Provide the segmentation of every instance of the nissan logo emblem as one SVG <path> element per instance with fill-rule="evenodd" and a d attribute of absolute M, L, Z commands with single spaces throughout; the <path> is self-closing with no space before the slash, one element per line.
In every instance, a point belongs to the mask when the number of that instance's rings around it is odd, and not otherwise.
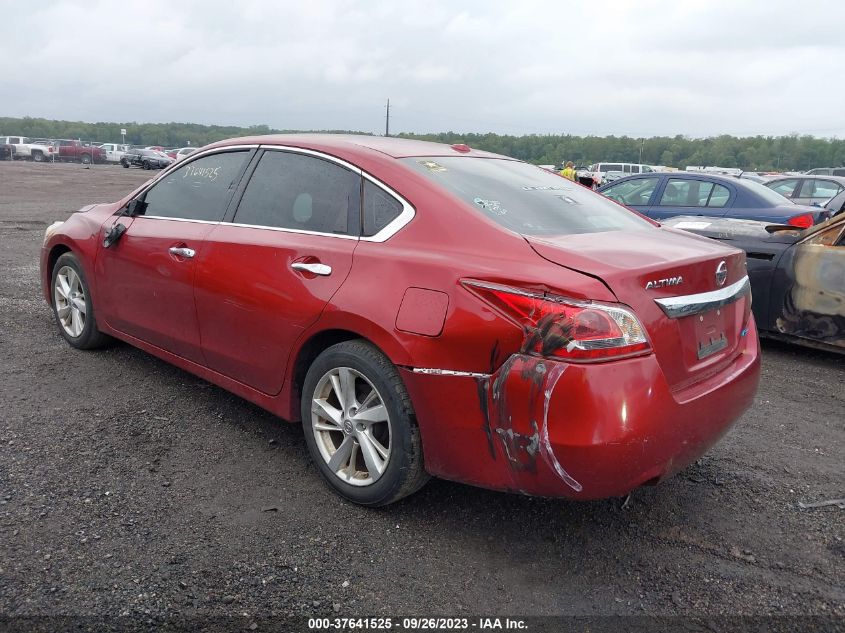
<path fill-rule="evenodd" d="M 720 286 L 724 285 L 728 275 L 726 262 L 723 259 L 718 265 L 716 269 L 715 277 L 717 285 Z"/>

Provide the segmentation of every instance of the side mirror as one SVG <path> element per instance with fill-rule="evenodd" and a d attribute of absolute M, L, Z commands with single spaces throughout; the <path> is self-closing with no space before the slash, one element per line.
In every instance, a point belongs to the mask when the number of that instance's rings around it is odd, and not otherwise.
<path fill-rule="evenodd" d="M 123 214 L 127 216 L 133 217 L 141 215 L 145 212 L 146 207 L 146 203 L 139 199 L 132 199 L 128 204 Z"/>

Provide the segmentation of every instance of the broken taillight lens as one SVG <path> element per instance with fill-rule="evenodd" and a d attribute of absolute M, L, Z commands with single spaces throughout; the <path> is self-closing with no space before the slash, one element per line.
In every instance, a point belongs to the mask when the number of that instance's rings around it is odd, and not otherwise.
<path fill-rule="evenodd" d="M 474 280 L 464 280 L 462 285 L 524 330 L 525 336 L 522 352 L 542 356 L 582 362 L 609 360 L 648 352 L 651 348 L 641 324 L 631 310 L 620 305 L 595 303 L 570 299 L 551 294 Z"/>
<path fill-rule="evenodd" d="M 787 220 L 787 224 L 793 226 L 801 228 L 808 228 L 814 225 L 815 219 L 811 213 L 806 213 L 791 217 Z"/>

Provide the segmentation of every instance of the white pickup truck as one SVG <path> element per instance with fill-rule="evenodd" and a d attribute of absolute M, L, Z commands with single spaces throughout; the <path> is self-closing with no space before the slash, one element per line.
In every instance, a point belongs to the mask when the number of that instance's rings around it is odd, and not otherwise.
<path fill-rule="evenodd" d="M 105 160 L 108 162 L 120 163 L 129 146 L 125 144 L 107 143 L 103 143 L 101 144 L 97 144 L 105 153 Z"/>
<path fill-rule="evenodd" d="M 37 143 L 32 143 L 29 138 L 20 136 L 0 136 L 0 145 L 7 144 L 14 147 L 14 158 L 19 159 L 30 159 L 37 162 L 41 162 L 52 158 L 52 154 L 54 150 L 51 146 Z"/>

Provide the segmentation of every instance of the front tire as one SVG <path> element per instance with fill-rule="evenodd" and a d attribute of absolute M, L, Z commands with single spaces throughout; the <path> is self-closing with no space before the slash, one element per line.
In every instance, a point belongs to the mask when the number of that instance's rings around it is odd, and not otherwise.
<path fill-rule="evenodd" d="M 42 162 L 46 159 L 41 151 L 33 151 L 31 157 L 32 155 L 32 160 L 35 162 Z"/>
<path fill-rule="evenodd" d="M 143 161 L 142 164 L 143 169 L 148 170 L 152 169 L 151 168 L 151 165 L 149 161 Z"/>
<path fill-rule="evenodd" d="M 429 477 L 424 468 L 421 439 L 409 396 L 395 367 L 386 356 L 371 344 L 358 340 L 339 343 L 322 352 L 309 368 L 303 385 L 301 414 L 306 443 L 312 458 L 323 477 L 333 490 L 352 502 L 371 507 L 385 506 L 415 492 L 425 484 Z"/>
<path fill-rule="evenodd" d="M 111 338 L 98 330 L 89 288 L 81 267 L 76 257 L 71 253 L 64 253 L 57 260 L 53 268 L 51 280 L 53 310 L 61 334 L 70 345 L 79 349 L 93 349 L 107 344 Z"/>
<path fill-rule="evenodd" d="M 87 165 L 87 164 L 91 164 L 92 160 L 92 159 L 91 155 L 87 154 L 82 154 L 81 159 L 81 163 Z"/>

